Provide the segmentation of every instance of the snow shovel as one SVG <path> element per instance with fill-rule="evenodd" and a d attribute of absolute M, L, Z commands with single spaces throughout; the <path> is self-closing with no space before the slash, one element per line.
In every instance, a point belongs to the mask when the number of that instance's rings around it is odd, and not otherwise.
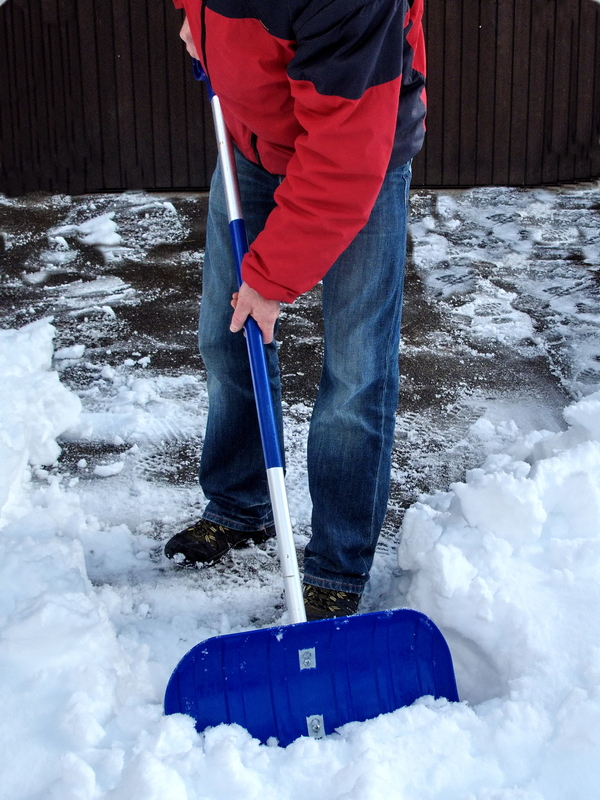
<path fill-rule="evenodd" d="M 203 641 L 187 653 L 175 668 L 165 692 L 165 714 L 183 713 L 193 717 L 198 731 L 223 723 L 238 723 L 263 743 L 275 740 L 283 747 L 302 736 L 321 738 L 350 721 L 363 721 L 410 704 L 425 694 L 457 701 L 458 697 L 450 651 L 441 633 L 429 618 L 415 610 L 401 609 L 307 622 L 284 482 L 283 458 L 280 448 L 261 332 L 254 319 L 248 318 L 245 329 L 262 442 L 290 621 L 289 625 L 220 636 Z M 219 103 L 199 63 L 194 61 L 194 76 L 206 81 L 212 108 L 224 180 L 233 250 L 239 284 L 243 257 L 248 249 L 232 146 Z"/>

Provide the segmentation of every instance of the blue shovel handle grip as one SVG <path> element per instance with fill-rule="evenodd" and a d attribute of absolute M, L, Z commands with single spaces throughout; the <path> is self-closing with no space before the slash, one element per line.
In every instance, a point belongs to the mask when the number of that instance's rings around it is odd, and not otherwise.
<path fill-rule="evenodd" d="M 277 467 L 283 468 L 283 459 L 274 409 L 262 334 L 258 325 L 252 317 L 248 317 L 244 327 L 248 350 L 264 458 L 267 470 Z M 230 220 L 229 225 L 238 286 L 242 283 L 241 267 L 244 256 L 249 249 L 244 220 L 241 216 Z M 205 82 L 214 115 L 216 98 L 205 71 L 197 60 L 193 58 L 193 72 L 196 79 Z M 228 169 L 235 175 L 235 164 L 230 147 L 219 147 L 221 158 L 228 161 Z"/>
<path fill-rule="evenodd" d="M 264 345 L 260 328 L 252 317 L 247 317 L 244 328 L 249 356 L 263 450 L 266 468 L 283 467 L 283 461 L 275 415 Z M 244 220 L 240 218 L 231 221 L 229 226 L 239 287 L 241 284 L 241 266 L 243 258 L 248 249 L 247 237 Z"/>
<path fill-rule="evenodd" d="M 192 57 L 192 64 L 193 74 L 196 80 L 205 82 L 208 94 L 209 99 L 211 102 L 215 94 L 209 80 L 200 62 L 196 59 Z"/>

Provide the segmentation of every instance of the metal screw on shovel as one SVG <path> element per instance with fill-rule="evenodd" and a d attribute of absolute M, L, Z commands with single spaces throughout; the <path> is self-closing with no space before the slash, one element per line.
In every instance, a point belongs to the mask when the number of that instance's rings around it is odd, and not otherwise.
<path fill-rule="evenodd" d="M 323 738 L 325 735 L 324 720 L 323 715 L 312 715 L 307 718 L 307 723 L 308 733 L 310 737 L 318 739 Z"/>

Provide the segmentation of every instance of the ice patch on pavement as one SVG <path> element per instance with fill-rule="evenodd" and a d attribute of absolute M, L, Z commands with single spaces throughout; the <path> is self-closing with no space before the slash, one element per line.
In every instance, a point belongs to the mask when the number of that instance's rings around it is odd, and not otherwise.
<path fill-rule="evenodd" d="M 525 339 L 533 339 L 535 335 L 533 325 L 530 316 L 515 309 L 513 305 L 517 295 L 495 286 L 488 280 L 480 279 L 477 283 L 476 294 L 470 302 L 457 306 L 453 310 L 453 315 L 470 320 L 469 327 L 473 336 L 498 341 L 504 344 L 521 341 Z"/>
<path fill-rule="evenodd" d="M 108 262 L 119 258 L 119 248 L 122 242 L 122 238 L 118 232 L 118 225 L 114 220 L 115 212 L 108 212 L 89 219 L 77 225 L 67 225 L 58 227 L 51 231 L 51 235 L 67 240 L 63 237 L 74 236 L 84 245 L 95 246 Z"/>
<path fill-rule="evenodd" d="M 459 330 L 476 339 L 486 338 L 502 342 L 532 339 L 573 397 L 580 397 L 600 387 L 600 301 L 597 288 L 597 274 L 600 233 L 597 222 L 598 184 L 586 189 L 524 190 L 485 187 L 448 194 L 415 191 L 412 200 L 412 221 L 410 227 L 415 266 L 433 299 L 455 317 Z"/>

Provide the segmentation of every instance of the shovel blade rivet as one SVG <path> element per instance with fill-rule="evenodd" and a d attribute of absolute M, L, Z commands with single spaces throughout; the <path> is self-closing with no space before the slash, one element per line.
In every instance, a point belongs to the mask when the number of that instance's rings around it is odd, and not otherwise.
<path fill-rule="evenodd" d="M 298 651 L 299 657 L 300 669 L 303 670 L 308 669 L 312 669 L 316 668 L 316 655 L 315 648 L 308 648 L 306 649 L 302 649 Z"/>
<path fill-rule="evenodd" d="M 324 722 L 323 715 L 312 715 L 307 718 L 307 723 L 308 733 L 310 737 L 315 738 L 323 738 L 325 735 Z"/>

